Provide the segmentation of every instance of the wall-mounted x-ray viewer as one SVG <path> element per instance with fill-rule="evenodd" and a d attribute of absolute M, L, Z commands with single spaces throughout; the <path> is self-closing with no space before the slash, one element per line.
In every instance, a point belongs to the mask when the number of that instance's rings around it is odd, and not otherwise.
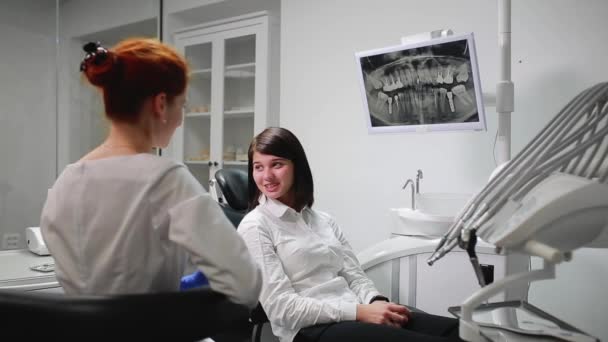
<path fill-rule="evenodd" d="M 473 33 L 461 34 L 355 53 L 359 69 L 359 76 L 366 117 L 370 133 L 443 131 L 456 130 L 486 130 L 486 124 Z"/>

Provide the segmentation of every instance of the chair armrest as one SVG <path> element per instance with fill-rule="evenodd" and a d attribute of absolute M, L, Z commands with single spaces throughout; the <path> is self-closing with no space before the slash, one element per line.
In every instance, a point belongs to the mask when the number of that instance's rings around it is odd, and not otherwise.
<path fill-rule="evenodd" d="M 251 313 L 249 318 L 250 322 L 254 324 L 255 325 L 262 324 L 268 322 L 269 322 L 269 320 L 264 310 L 259 302 L 258 302 L 257 306 L 253 309 Z"/>

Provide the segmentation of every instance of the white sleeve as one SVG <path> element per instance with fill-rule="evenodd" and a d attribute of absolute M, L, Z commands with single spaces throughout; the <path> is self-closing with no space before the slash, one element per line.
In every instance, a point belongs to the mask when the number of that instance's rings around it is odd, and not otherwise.
<path fill-rule="evenodd" d="M 281 261 L 276 253 L 272 238 L 267 230 L 253 220 L 247 220 L 247 216 L 240 225 L 238 231 L 244 239 L 255 260 L 259 263 L 262 270 L 264 281 L 260 298 L 260 302 L 271 322 L 291 330 L 297 330 L 312 325 L 356 319 L 356 303 L 344 302 L 334 305 L 312 298 L 304 297 L 296 293 L 283 269 Z"/>
<path fill-rule="evenodd" d="M 188 199 L 178 202 L 169 209 L 169 228 L 168 235 L 169 239 L 187 251 L 193 264 L 204 273 L 212 289 L 225 295 L 233 302 L 253 307 L 257 304 L 262 282 L 261 272 L 235 228 L 228 220 L 219 206 L 211 197 L 184 168 L 178 168 L 176 177 L 172 181 L 172 194 L 177 197 L 188 195 Z"/>
<path fill-rule="evenodd" d="M 373 297 L 380 294 L 371 280 L 370 280 L 362 269 L 358 260 L 350 245 L 336 222 L 330 216 L 329 223 L 333 230 L 336 237 L 342 245 L 342 248 L 344 252 L 344 268 L 338 273 L 345 278 L 349 285 L 349 286 L 358 297 L 362 304 L 368 304 Z"/>

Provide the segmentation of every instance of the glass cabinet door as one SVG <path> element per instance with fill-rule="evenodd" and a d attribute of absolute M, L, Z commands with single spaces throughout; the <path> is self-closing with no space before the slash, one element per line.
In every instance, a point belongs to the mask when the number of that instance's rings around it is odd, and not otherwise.
<path fill-rule="evenodd" d="M 184 53 L 191 67 L 191 74 L 187 102 L 187 112 L 185 116 L 183 128 L 177 130 L 174 138 L 175 146 L 172 153 L 185 163 L 203 186 L 208 189 L 210 181 L 220 168 L 236 168 L 247 169 L 247 151 L 249 144 L 255 133 L 260 131 L 269 124 L 267 109 L 267 61 L 268 57 L 267 30 L 267 18 L 263 16 L 256 16 L 241 20 L 231 20 L 227 23 L 182 30 L 175 35 L 176 46 Z"/>
<path fill-rule="evenodd" d="M 256 62 L 256 33 L 224 39 L 224 92 L 223 105 L 224 109 L 223 116 L 223 167 L 230 167 L 247 168 L 247 150 L 254 133 Z"/>
<path fill-rule="evenodd" d="M 190 65 L 191 71 L 183 127 L 183 157 L 190 170 L 201 183 L 206 187 L 210 169 L 212 165 L 211 156 L 211 121 L 212 103 L 211 99 L 212 93 L 212 53 L 213 43 L 210 41 L 184 47 L 184 54 Z"/>

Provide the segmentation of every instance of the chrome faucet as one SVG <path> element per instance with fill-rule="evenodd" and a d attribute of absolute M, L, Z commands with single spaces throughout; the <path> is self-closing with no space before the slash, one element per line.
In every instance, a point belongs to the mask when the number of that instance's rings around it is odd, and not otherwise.
<path fill-rule="evenodd" d="M 405 189 L 408 185 L 408 183 L 411 187 L 411 208 L 412 210 L 416 210 L 415 195 L 414 182 L 412 179 L 408 179 L 404 185 L 403 185 L 402 189 Z"/>
<path fill-rule="evenodd" d="M 417 171 L 416 180 L 416 187 L 415 191 L 418 195 L 420 193 L 420 189 L 419 184 L 420 179 L 423 179 L 423 174 L 422 170 L 418 169 Z"/>

